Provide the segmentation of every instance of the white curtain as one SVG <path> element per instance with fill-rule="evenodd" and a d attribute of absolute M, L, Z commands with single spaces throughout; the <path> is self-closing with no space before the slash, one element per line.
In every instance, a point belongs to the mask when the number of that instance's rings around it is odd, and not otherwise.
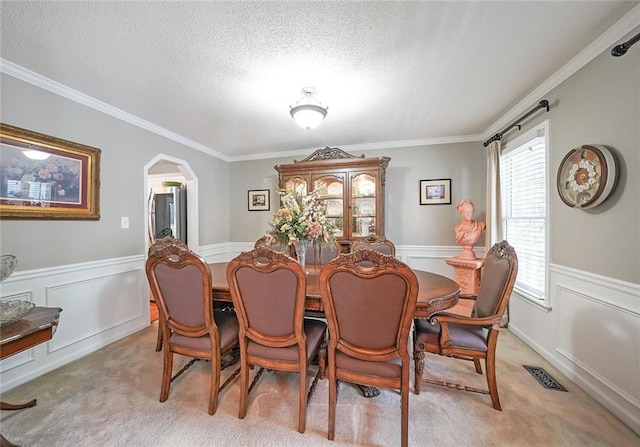
<path fill-rule="evenodd" d="M 500 190 L 500 160 L 501 144 L 500 140 L 496 140 L 487 145 L 487 180 L 486 203 L 486 224 L 485 247 L 486 253 L 496 243 L 501 241 L 503 237 L 502 224 Z"/>
<path fill-rule="evenodd" d="M 501 241 L 503 237 L 501 206 L 500 181 L 500 164 L 501 144 L 501 140 L 496 140 L 487 145 L 487 181 L 486 204 L 486 228 L 485 245 L 486 253 L 496 243 Z M 507 327 L 509 320 L 509 308 L 507 307 L 501 323 L 501 327 Z"/>

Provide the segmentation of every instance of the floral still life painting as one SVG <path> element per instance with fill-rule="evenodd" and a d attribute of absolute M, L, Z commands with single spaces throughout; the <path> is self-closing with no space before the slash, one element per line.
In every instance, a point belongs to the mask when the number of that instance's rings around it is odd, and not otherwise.
<path fill-rule="evenodd" d="M 83 164 L 78 160 L 63 156 L 51 155 L 45 160 L 35 160 L 25 157 L 22 150 L 3 147 L 3 162 L 0 166 L 0 175 L 3 180 L 0 191 L 0 196 L 4 199 L 32 200 L 50 202 L 62 202 L 74 204 L 80 203 L 81 179 L 80 172 Z"/>

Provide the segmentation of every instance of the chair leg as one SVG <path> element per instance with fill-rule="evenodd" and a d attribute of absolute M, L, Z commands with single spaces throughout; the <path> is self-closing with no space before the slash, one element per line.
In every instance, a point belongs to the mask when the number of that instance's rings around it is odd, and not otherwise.
<path fill-rule="evenodd" d="M 160 402 L 166 401 L 168 397 L 171 380 L 173 363 L 173 353 L 169 351 L 168 347 L 165 347 L 163 355 L 164 359 L 163 364 L 163 374 L 161 388 Z"/>
<path fill-rule="evenodd" d="M 419 396 L 421 389 L 421 385 L 423 381 L 424 363 L 424 359 L 425 355 L 424 352 L 416 349 L 414 349 L 414 371 L 415 369 L 414 378 L 414 393 Z"/>
<path fill-rule="evenodd" d="M 319 374 L 318 376 L 320 380 L 324 380 L 326 378 L 327 350 L 327 343 L 326 338 L 322 343 L 318 352 L 318 360 Z"/>
<path fill-rule="evenodd" d="M 478 374 L 482 374 L 482 370 L 481 363 L 479 358 L 473 358 L 475 369 Z"/>
<path fill-rule="evenodd" d="M 158 328 L 156 346 L 155 350 L 157 352 L 161 351 L 162 347 L 162 318 L 158 318 Z"/>
<path fill-rule="evenodd" d="M 409 373 L 407 370 L 406 377 L 403 377 L 403 382 L 404 382 L 401 386 L 401 447 L 408 447 L 408 436 L 409 414 Z"/>
<path fill-rule="evenodd" d="M 246 415 L 247 411 L 247 406 L 249 387 L 249 366 L 246 362 L 246 358 L 241 354 L 241 373 L 240 371 L 241 383 L 240 397 L 239 408 L 239 418 L 244 419 Z"/>
<path fill-rule="evenodd" d="M 211 360 L 211 380 L 210 387 L 209 406 L 208 413 L 213 416 L 217 410 L 218 399 L 220 383 L 220 364 L 221 356 L 219 351 L 217 351 Z"/>
<path fill-rule="evenodd" d="M 328 429 L 328 440 L 334 440 L 335 436 L 335 417 L 336 409 L 337 387 L 336 375 L 335 368 L 330 365 L 329 368 L 329 406 Z"/>
<path fill-rule="evenodd" d="M 304 363 L 304 368 L 300 368 L 299 379 L 299 399 L 298 422 L 298 433 L 304 433 L 306 428 L 306 419 L 307 397 L 307 379 L 306 362 L 302 362 L 301 361 L 301 365 Z"/>
<path fill-rule="evenodd" d="M 487 356 L 485 360 L 486 373 L 487 383 L 493 406 L 495 410 L 502 411 L 498 393 L 496 376 L 495 365 L 495 349 L 491 350 L 491 349 L 487 352 Z"/>

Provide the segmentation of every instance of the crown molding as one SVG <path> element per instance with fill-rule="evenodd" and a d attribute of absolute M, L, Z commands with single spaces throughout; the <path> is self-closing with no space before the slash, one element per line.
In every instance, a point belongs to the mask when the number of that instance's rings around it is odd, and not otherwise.
<path fill-rule="evenodd" d="M 217 151 L 138 117 L 87 95 L 9 61 L 4 59 L 0 58 L 0 72 L 1 72 L 68 99 L 128 123 L 146 130 L 183 145 L 228 162 L 229 160 L 227 156 Z"/>
<path fill-rule="evenodd" d="M 529 109 L 548 93 L 596 57 L 613 45 L 640 24 L 640 5 L 638 5 L 607 30 L 539 86 L 486 130 L 482 135 L 482 140 L 486 140 L 514 121 L 523 113 Z"/>
<path fill-rule="evenodd" d="M 395 148 L 412 147 L 471 142 L 482 142 L 482 134 L 471 135 L 433 138 L 406 140 L 401 140 L 371 143 L 356 144 L 352 145 L 331 144 L 330 147 L 338 147 L 344 151 L 352 153 L 360 151 Z M 317 147 L 290 151 L 282 151 L 229 157 L 230 162 L 248 161 L 255 160 L 297 156 L 307 156 L 319 148 Z"/>

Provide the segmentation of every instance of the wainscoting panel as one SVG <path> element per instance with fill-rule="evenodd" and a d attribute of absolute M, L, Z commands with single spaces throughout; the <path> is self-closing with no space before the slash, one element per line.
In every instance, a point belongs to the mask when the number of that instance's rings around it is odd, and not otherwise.
<path fill-rule="evenodd" d="M 218 244 L 206 246 L 201 246 L 197 251 L 200 256 L 208 263 L 227 262 L 237 255 L 242 251 L 252 250 L 254 244 L 227 243 L 222 244 Z"/>
<path fill-rule="evenodd" d="M 49 353 L 73 346 L 116 327 L 143 318 L 145 306 L 139 298 L 142 291 L 142 286 L 140 282 L 144 277 L 144 273 L 140 269 L 97 277 L 53 286 L 45 287 L 46 301 L 46 307 L 59 307 L 63 309 L 55 336 L 49 344 Z M 65 324 L 70 320 L 74 324 Z"/>
<path fill-rule="evenodd" d="M 10 389 L 149 326 L 149 297 L 144 270 L 144 256 L 134 256 L 125 258 L 107 260 L 20 272 L 16 272 L 2 283 L 0 299 L 28 299 L 38 306 L 63 308 L 59 322 L 52 340 L 10 357 L 0 362 L 1 379 L 0 392 Z"/>
<path fill-rule="evenodd" d="M 557 265 L 551 265 L 549 275 L 550 310 L 532 304 L 526 298 L 513 294 L 510 304 L 510 318 L 509 329 L 640 435 L 640 285 L 625 282 Z"/>

